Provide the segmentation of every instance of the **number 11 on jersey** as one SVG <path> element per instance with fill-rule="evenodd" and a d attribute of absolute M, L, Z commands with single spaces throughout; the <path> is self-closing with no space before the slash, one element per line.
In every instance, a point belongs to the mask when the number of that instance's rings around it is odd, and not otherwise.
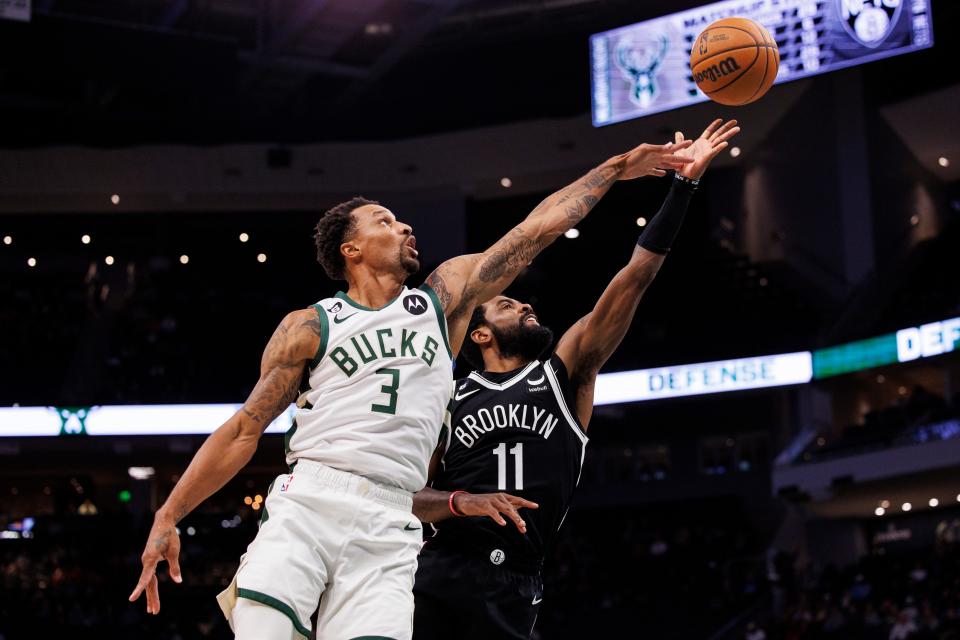
<path fill-rule="evenodd" d="M 494 449 L 492 453 L 498 457 L 498 490 L 509 490 L 506 483 L 507 469 L 507 443 L 502 443 Z M 523 490 L 523 443 L 516 443 L 508 452 L 513 455 L 515 462 L 515 486 L 512 490 Z"/>

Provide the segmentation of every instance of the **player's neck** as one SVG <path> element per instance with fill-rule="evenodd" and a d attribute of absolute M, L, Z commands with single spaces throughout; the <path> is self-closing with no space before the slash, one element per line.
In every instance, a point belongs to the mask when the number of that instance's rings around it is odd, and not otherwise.
<path fill-rule="evenodd" d="M 484 371 L 492 373 L 503 373 L 515 370 L 524 367 L 532 361 L 521 356 L 516 356 L 504 357 L 498 354 L 484 354 Z"/>
<path fill-rule="evenodd" d="M 390 273 L 377 273 L 363 269 L 359 269 L 347 278 L 348 288 L 346 293 L 350 299 L 359 304 L 374 309 L 384 307 L 399 296 L 404 286 L 404 279 Z"/>

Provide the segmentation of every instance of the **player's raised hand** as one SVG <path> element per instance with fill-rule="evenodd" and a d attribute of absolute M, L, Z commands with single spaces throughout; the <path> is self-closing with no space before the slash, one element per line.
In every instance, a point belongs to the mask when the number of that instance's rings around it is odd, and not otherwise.
<path fill-rule="evenodd" d="M 526 533 L 526 525 L 518 510 L 521 508 L 538 509 L 538 504 L 519 497 L 503 493 L 478 494 L 460 493 L 454 499 L 454 505 L 457 511 L 466 516 L 488 516 L 503 527 L 507 525 L 504 515 L 513 522 L 521 533 Z"/>
<path fill-rule="evenodd" d="M 155 519 L 149 535 L 148 540 L 141 558 L 143 569 L 138 583 L 129 597 L 130 602 L 136 601 L 142 593 L 146 591 L 147 612 L 151 614 L 159 613 L 160 605 L 156 567 L 161 560 L 167 560 L 169 574 L 175 583 L 181 583 L 182 579 L 179 564 L 180 544 L 174 521 L 166 519 Z"/>
<path fill-rule="evenodd" d="M 682 155 L 689 158 L 690 162 L 683 164 L 674 164 L 670 167 L 685 177 L 693 179 L 700 179 L 712 160 L 728 146 L 729 142 L 740 130 L 736 120 L 732 120 L 725 122 L 721 119 L 715 119 Z M 675 144 L 684 142 L 684 134 L 678 130 L 675 135 Z"/>
<path fill-rule="evenodd" d="M 692 146 L 694 141 L 682 141 L 660 145 L 648 144 L 644 143 L 618 157 L 624 162 L 624 167 L 619 177 L 622 180 L 632 179 L 644 176 L 664 176 L 666 173 L 665 169 L 693 162 L 689 155 L 680 153 Z"/>

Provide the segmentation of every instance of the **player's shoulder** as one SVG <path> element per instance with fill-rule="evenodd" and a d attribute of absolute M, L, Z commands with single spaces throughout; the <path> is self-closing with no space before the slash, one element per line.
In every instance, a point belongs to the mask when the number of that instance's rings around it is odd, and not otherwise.
<path fill-rule="evenodd" d="M 287 313 L 277 326 L 269 340 L 265 348 L 263 357 L 265 361 L 286 364 L 295 364 L 305 361 L 310 361 L 318 350 L 323 332 L 322 325 L 316 312 L 310 309 L 299 309 Z"/>

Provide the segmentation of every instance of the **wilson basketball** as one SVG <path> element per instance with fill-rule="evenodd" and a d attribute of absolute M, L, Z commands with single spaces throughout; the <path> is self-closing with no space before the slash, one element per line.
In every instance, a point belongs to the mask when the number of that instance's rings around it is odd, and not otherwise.
<path fill-rule="evenodd" d="M 777 75 L 780 59 L 778 47 L 768 30 L 758 23 L 745 18 L 734 17 L 719 20 L 709 25 L 694 41 L 691 52 L 690 65 L 694 80 L 701 91 L 714 101 L 724 105 L 745 105 L 762 97 L 772 85 Z"/>

